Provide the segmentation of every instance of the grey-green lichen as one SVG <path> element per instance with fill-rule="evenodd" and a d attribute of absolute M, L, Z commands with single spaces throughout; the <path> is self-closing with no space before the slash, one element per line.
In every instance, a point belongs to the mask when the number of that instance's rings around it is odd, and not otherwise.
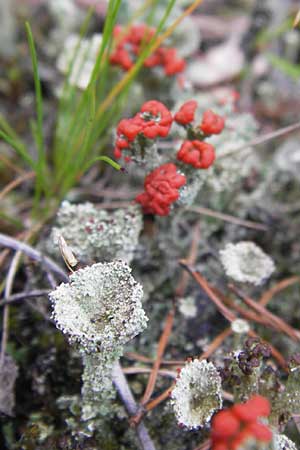
<path fill-rule="evenodd" d="M 83 353 L 83 364 L 84 368 L 82 376 L 82 390 L 81 388 L 82 402 L 81 417 L 83 421 L 90 421 L 89 425 L 90 431 L 93 431 L 94 425 L 94 421 L 92 420 L 100 416 L 107 417 L 113 413 L 112 401 L 115 397 L 115 391 L 112 383 L 111 374 L 113 365 L 123 353 L 122 347 L 116 347 L 113 352 L 107 353 L 101 352 L 91 354 Z"/>
<path fill-rule="evenodd" d="M 248 241 L 243 241 L 235 244 L 231 243 L 226 244 L 225 248 L 220 251 L 220 259 L 227 275 L 228 276 L 238 282 L 247 282 L 255 285 L 259 285 L 272 274 L 275 269 L 275 266 L 273 260 L 261 250 L 262 249 L 252 242 Z"/>
<path fill-rule="evenodd" d="M 136 204 L 124 209 L 119 209 L 113 212 L 108 212 L 103 209 L 97 209 L 92 203 L 72 204 L 64 200 L 59 210 L 57 216 L 57 223 L 52 231 L 50 240 L 55 252 L 59 252 L 58 240 L 61 234 L 77 258 L 81 261 L 87 263 L 120 259 L 130 263 L 133 257 L 134 251 L 138 243 L 139 236 L 142 226 L 142 218 L 140 209 Z"/>
<path fill-rule="evenodd" d="M 103 351 L 108 352 L 113 351 L 116 346 L 123 346 L 145 328 L 147 320 L 141 302 L 143 294 L 142 286 L 132 277 L 130 268 L 124 261 L 116 261 L 109 263 L 98 263 L 77 271 L 70 275 L 70 283 L 63 283 L 50 293 L 50 299 L 53 304 L 53 317 L 58 328 L 67 334 L 71 343 L 78 342 L 86 352 Z"/>
<path fill-rule="evenodd" d="M 283 434 L 279 434 L 275 432 L 273 435 L 273 446 L 274 450 L 297 450 L 295 443 L 290 440 L 287 436 Z"/>
<path fill-rule="evenodd" d="M 114 261 L 109 263 L 98 263 L 75 272 L 70 277 L 70 282 L 59 285 L 50 295 L 53 306 L 53 317 L 58 328 L 68 335 L 70 343 L 77 343 L 83 358 L 84 371 L 82 377 L 82 420 L 88 423 L 89 432 L 95 428 L 94 419 L 98 416 L 108 416 L 111 411 L 111 401 L 115 395 L 111 379 L 112 367 L 122 354 L 124 345 L 142 331 L 146 327 L 147 319 L 143 309 L 141 301 L 143 294 L 142 286 L 132 277 L 130 268 L 124 261 Z"/>
<path fill-rule="evenodd" d="M 181 371 L 171 395 L 171 400 L 174 410 L 178 422 L 189 428 L 197 428 L 206 425 L 210 420 L 214 412 L 222 407 L 221 382 L 221 378 L 217 370 L 213 364 L 204 360 L 196 360 L 187 363 Z"/>

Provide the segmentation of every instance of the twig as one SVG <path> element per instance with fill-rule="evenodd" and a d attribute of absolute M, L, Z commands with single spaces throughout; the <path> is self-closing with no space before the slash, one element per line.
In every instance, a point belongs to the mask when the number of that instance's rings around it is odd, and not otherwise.
<path fill-rule="evenodd" d="M 14 279 L 17 271 L 20 258 L 22 253 L 19 251 L 17 251 L 14 256 L 10 265 L 6 279 L 5 285 L 5 289 L 4 293 L 5 298 L 10 297 L 13 286 Z M 0 363 L 0 368 L 3 365 L 5 357 L 6 350 L 9 331 L 9 305 L 5 305 L 3 313 L 2 330 L 1 346 Z"/>
<path fill-rule="evenodd" d="M 186 260 L 180 260 L 180 264 L 187 270 L 199 285 L 206 293 L 213 302 L 217 307 L 221 313 L 227 320 L 231 322 L 236 319 L 236 316 L 229 310 L 215 293 L 208 283 L 200 273 L 196 271 L 188 264 Z"/>
<path fill-rule="evenodd" d="M 198 252 L 198 247 L 200 236 L 200 224 L 201 223 L 197 222 L 193 229 L 193 235 L 189 253 L 186 259 L 190 265 L 194 264 L 196 260 Z M 181 297 L 183 296 L 187 286 L 189 278 L 189 274 L 185 271 L 182 271 L 181 276 L 176 288 L 175 292 L 175 296 L 176 298 Z"/>
<path fill-rule="evenodd" d="M 124 374 L 120 365 L 118 361 L 114 366 L 112 372 L 112 379 L 118 393 L 129 415 L 132 416 L 137 413 L 138 408 Z M 143 450 L 155 450 L 155 447 L 143 422 L 140 422 L 136 427 L 136 431 L 140 440 Z"/>
<path fill-rule="evenodd" d="M 145 410 L 148 412 L 153 409 L 169 397 L 175 385 L 174 382 L 169 388 L 164 391 L 158 396 L 152 400 L 147 403 L 147 405 L 145 405 Z"/>
<path fill-rule="evenodd" d="M 217 336 L 213 339 L 213 340 L 209 345 L 207 349 L 203 352 L 199 358 L 201 360 L 206 359 L 212 355 L 220 346 L 226 338 L 230 336 L 232 334 L 232 330 L 230 326 L 224 330 Z"/>
<path fill-rule="evenodd" d="M 273 297 L 275 295 L 282 290 L 296 283 L 300 283 L 300 277 L 298 276 L 293 276 L 288 278 L 277 283 L 276 285 L 272 287 L 262 295 L 258 303 L 262 305 L 262 306 L 266 306 Z"/>
<path fill-rule="evenodd" d="M 174 309 L 173 307 L 169 313 L 168 313 L 163 331 L 159 340 L 158 346 L 157 355 L 152 368 L 150 374 L 146 388 L 144 394 L 140 403 L 140 407 L 136 415 L 131 418 L 131 424 L 134 425 L 138 424 L 146 411 L 145 406 L 149 401 L 154 390 L 155 385 L 158 373 L 161 363 L 164 352 L 170 336 L 174 320 Z"/>
<path fill-rule="evenodd" d="M 252 299 L 244 294 L 241 290 L 231 283 L 228 287 L 243 300 L 246 304 L 264 317 L 277 327 L 280 330 L 284 332 L 294 341 L 299 341 L 300 339 L 299 333 L 295 330 L 287 323 L 282 319 L 268 311 L 264 306 L 256 302 Z"/>
<path fill-rule="evenodd" d="M 260 223 L 247 220 L 244 220 L 231 215 L 222 213 L 217 211 L 214 211 L 208 208 L 196 206 L 191 206 L 186 208 L 186 210 L 197 213 L 201 214 L 228 222 L 232 223 L 236 225 L 243 226 L 247 228 L 255 229 L 259 230 L 266 231 L 268 230 L 268 226 L 265 225 Z"/>
<path fill-rule="evenodd" d="M 16 172 L 16 173 L 23 174 L 25 173 L 24 170 L 19 167 L 11 162 L 9 158 L 8 159 L 4 154 L 0 155 L 0 161 L 2 161 L 2 163 Z"/>
<path fill-rule="evenodd" d="M 145 392 L 141 401 L 141 405 L 145 405 L 149 400 L 152 394 L 154 389 L 158 371 L 161 364 L 162 358 L 170 336 L 174 320 L 174 308 L 168 313 L 165 323 L 164 329 L 161 336 L 159 340 L 157 354 L 148 382 Z"/>
<path fill-rule="evenodd" d="M 0 193 L 0 201 L 11 191 L 21 184 L 25 181 L 31 179 L 35 177 L 35 172 L 28 172 L 14 180 L 9 183 Z"/>
<path fill-rule="evenodd" d="M 128 375 L 141 374 L 151 373 L 152 369 L 147 367 L 125 367 L 127 368 L 123 368 L 123 372 Z M 160 369 L 157 373 L 159 375 L 175 379 L 177 377 L 177 373 L 173 371 L 168 370 L 164 370 Z"/>
<path fill-rule="evenodd" d="M 27 298 L 40 297 L 48 295 L 49 291 L 50 290 L 32 290 L 34 291 L 17 293 L 9 296 L 5 296 L 5 298 L 2 302 L 2 299 L 0 303 L 0 308 L 6 305 L 11 304 L 27 299 Z"/>
<path fill-rule="evenodd" d="M 60 275 L 63 280 L 68 281 L 68 277 L 66 273 L 53 261 L 47 257 L 27 244 L 18 240 L 8 236 L 0 233 L 0 245 L 11 248 L 24 253 L 33 259 L 39 262 L 47 267 L 52 271 Z"/>
<path fill-rule="evenodd" d="M 231 322 L 236 319 L 236 316 L 224 305 L 219 297 L 215 294 L 214 290 L 207 282 L 199 273 L 194 271 L 183 259 L 179 262 L 185 267 L 207 294 L 212 301 L 213 301 L 225 318 Z M 284 359 L 278 350 L 273 347 L 268 341 L 262 341 L 267 343 L 270 347 L 272 354 L 283 368 L 286 368 L 286 363 Z M 261 339 L 253 330 L 249 330 L 248 334 L 254 337 L 258 337 Z"/>
<path fill-rule="evenodd" d="M 127 352 L 123 355 L 127 358 L 131 360 L 134 360 L 142 362 L 148 364 L 153 364 L 154 362 L 154 360 L 148 357 L 146 357 L 135 352 Z M 174 366 L 183 365 L 187 362 L 183 360 L 164 360 L 164 358 L 161 362 L 161 365 L 165 365 Z"/>
<path fill-rule="evenodd" d="M 227 157 L 245 150 L 249 150 L 249 148 L 255 146 L 259 145 L 268 141 L 284 135 L 297 130 L 300 129 L 300 122 L 298 122 L 294 124 L 280 129 L 270 133 L 268 133 L 262 136 L 257 137 L 245 145 L 239 147 L 218 157 L 219 159 Z"/>

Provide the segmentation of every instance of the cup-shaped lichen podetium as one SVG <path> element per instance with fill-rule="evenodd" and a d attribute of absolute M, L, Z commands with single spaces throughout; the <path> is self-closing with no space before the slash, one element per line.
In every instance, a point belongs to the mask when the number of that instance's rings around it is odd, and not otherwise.
<path fill-rule="evenodd" d="M 115 261 L 108 263 L 98 263 L 79 270 L 70 275 L 70 282 L 61 284 L 49 294 L 53 307 L 53 317 L 58 328 L 67 335 L 70 343 L 76 343 L 83 354 L 84 371 L 82 392 L 83 396 L 83 418 L 87 420 L 100 412 L 99 405 L 94 407 L 95 403 L 100 401 L 103 410 L 105 405 L 104 398 L 111 398 L 113 391 L 110 378 L 111 370 L 114 363 L 122 354 L 124 345 L 146 328 L 147 318 L 144 312 L 141 301 L 143 293 L 142 286 L 132 277 L 130 268 L 124 261 Z"/>
<path fill-rule="evenodd" d="M 221 382 L 221 378 L 215 366 L 205 360 L 201 361 L 196 359 L 187 363 L 178 376 L 175 387 L 172 392 L 171 399 L 175 414 L 179 423 L 189 428 L 197 428 L 206 425 L 210 420 L 214 412 L 222 407 Z"/>

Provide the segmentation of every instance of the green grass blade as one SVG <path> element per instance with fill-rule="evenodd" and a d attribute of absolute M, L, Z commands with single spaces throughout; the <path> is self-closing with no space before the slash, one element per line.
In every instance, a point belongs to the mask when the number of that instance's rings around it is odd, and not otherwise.
<path fill-rule="evenodd" d="M 104 156 L 99 156 L 94 158 L 87 162 L 83 169 L 82 170 L 82 174 L 83 174 L 93 165 L 97 162 L 100 161 L 105 162 L 112 166 L 115 169 L 119 171 L 121 170 L 122 166 L 112 159 L 110 157 L 103 155 Z"/>
<path fill-rule="evenodd" d="M 289 60 L 282 58 L 274 54 L 268 53 L 267 56 L 271 64 L 276 68 L 291 78 L 296 81 L 298 81 L 300 76 L 300 65 L 291 63 Z"/>
<path fill-rule="evenodd" d="M 33 70 L 36 100 L 37 127 L 37 136 L 38 140 L 37 144 L 38 150 L 38 159 L 40 163 L 45 161 L 44 139 L 43 132 L 43 100 L 42 96 L 41 85 L 38 68 L 38 64 L 36 51 L 33 36 L 29 22 L 25 23 L 27 37 L 29 46 L 32 64 Z"/>
<path fill-rule="evenodd" d="M 46 194 L 47 190 L 45 183 L 47 179 L 46 172 L 47 167 L 45 147 L 44 145 L 43 122 L 43 102 L 40 78 L 39 74 L 37 56 L 33 36 L 30 25 L 27 21 L 25 25 L 28 42 L 32 64 L 35 90 L 36 108 L 36 114 L 37 116 L 36 123 L 31 127 L 33 132 L 33 137 L 36 143 L 38 155 L 36 166 L 36 174 L 35 195 L 34 204 L 36 209 L 37 209 L 43 189 Z"/>
<path fill-rule="evenodd" d="M 35 162 L 33 160 L 28 153 L 25 147 L 24 147 L 17 141 L 11 136 L 10 136 L 2 130 L 0 130 L 0 138 L 1 138 L 14 149 L 19 156 L 28 164 L 29 164 L 31 168 L 35 170 L 36 166 Z"/>

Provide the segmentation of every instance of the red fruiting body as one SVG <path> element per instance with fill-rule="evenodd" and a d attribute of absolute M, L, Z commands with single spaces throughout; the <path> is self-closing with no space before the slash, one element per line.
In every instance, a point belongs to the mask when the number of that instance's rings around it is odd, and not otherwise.
<path fill-rule="evenodd" d="M 136 123 L 135 119 L 131 119 L 122 119 L 119 123 L 117 129 L 117 134 L 120 135 L 124 135 L 128 140 L 129 141 L 133 141 L 137 135 L 141 130 L 141 126 L 140 125 Z"/>
<path fill-rule="evenodd" d="M 255 395 L 244 404 L 233 405 L 232 412 L 241 420 L 247 422 L 256 421 L 258 417 L 264 416 L 268 416 L 270 413 L 270 405 L 267 399 L 259 395 Z"/>
<path fill-rule="evenodd" d="M 180 58 L 177 57 L 177 52 L 175 48 L 171 48 L 169 49 L 165 49 L 163 61 L 164 71 L 166 75 L 173 75 L 180 72 L 184 71 L 186 65 L 184 60 Z"/>
<path fill-rule="evenodd" d="M 132 58 L 130 56 L 129 52 L 122 48 L 117 48 L 114 53 L 110 56 L 110 63 L 116 65 L 120 65 L 123 69 L 127 71 L 128 70 L 134 65 Z"/>
<path fill-rule="evenodd" d="M 271 411 L 270 408 L 270 404 L 268 400 L 264 397 L 260 395 L 256 395 L 250 398 L 247 403 L 250 407 L 251 408 L 256 410 L 257 414 L 257 416 L 261 417 L 265 417 L 269 416 Z"/>
<path fill-rule="evenodd" d="M 169 110 L 160 102 L 153 100 L 144 103 L 139 113 L 132 118 L 126 119 L 122 119 L 117 126 L 117 138 L 114 151 L 114 156 L 119 159 L 122 155 L 122 150 L 129 148 L 132 142 L 134 141 L 138 134 L 140 134 L 149 139 L 153 139 L 159 136 L 164 138 L 168 135 L 173 119 Z"/>
<path fill-rule="evenodd" d="M 222 450 L 223 448 L 229 450 L 241 450 L 247 441 L 251 439 L 260 442 L 270 442 L 272 438 L 272 433 L 268 427 L 262 423 L 258 422 L 258 418 L 262 416 L 268 416 L 270 413 L 270 405 L 267 399 L 261 396 L 257 395 L 249 399 L 246 403 L 233 405 L 233 407 L 227 410 L 222 410 L 213 417 L 212 422 L 212 429 L 211 434 L 212 444 L 212 450 Z"/>
<path fill-rule="evenodd" d="M 118 24 L 115 28 L 113 33 L 116 40 L 116 45 L 114 50 L 110 57 L 111 64 L 117 65 L 121 66 L 124 70 L 128 70 L 133 66 L 137 56 L 142 52 L 144 45 L 150 42 L 155 33 L 155 29 L 143 24 L 131 26 L 127 32 L 123 33 L 122 29 Z M 162 66 L 166 75 L 172 75 L 181 72 L 185 69 L 185 61 L 177 56 L 177 52 L 175 48 L 160 47 L 155 51 L 145 60 L 144 65 L 146 67 Z"/>
<path fill-rule="evenodd" d="M 168 135 L 172 122 L 172 116 L 169 110 L 160 102 L 154 100 L 146 102 L 141 108 L 142 128 L 142 132 L 146 138 L 152 139 L 158 136 L 165 137 Z"/>
<path fill-rule="evenodd" d="M 233 450 L 241 450 L 247 441 L 251 439 L 253 440 L 254 439 L 252 435 L 251 434 L 250 435 L 248 430 L 244 429 L 245 430 L 240 431 L 230 443 L 230 446 L 228 446 L 228 449 Z"/>
<path fill-rule="evenodd" d="M 191 100 L 184 103 L 176 114 L 175 113 L 174 120 L 178 123 L 184 125 L 191 123 L 194 119 L 195 112 L 197 108 L 197 102 L 193 100 Z"/>
<path fill-rule="evenodd" d="M 240 427 L 240 423 L 238 419 L 234 416 L 230 410 L 222 410 L 212 418 L 212 439 L 217 440 L 220 438 L 225 439 L 233 436 L 239 431 Z"/>
<path fill-rule="evenodd" d="M 222 117 L 214 113 L 210 110 L 208 110 L 204 112 L 201 124 L 200 123 L 200 128 L 203 132 L 204 133 L 208 135 L 215 134 L 220 134 L 222 131 L 224 127 L 225 123 L 225 119 Z"/>
<path fill-rule="evenodd" d="M 254 437 L 258 440 L 263 442 L 267 442 L 271 441 L 272 437 L 272 433 L 269 428 L 265 425 L 261 423 L 256 422 L 250 423 L 252 424 L 247 425 L 246 429 L 250 435 Z"/>
<path fill-rule="evenodd" d="M 186 179 L 184 175 L 177 173 L 177 167 L 172 163 L 167 163 L 154 170 L 146 176 L 144 184 L 145 192 L 136 196 L 136 201 L 142 205 L 145 213 L 149 213 L 164 216 L 169 214 L 171 204 L 178 199 L 179 195 L 178 189 L 186 183 Z"/>
<path fill-rule="evenodd" d="M 180 149 L 177 154 L 177 159 L 184 162 L 184 163 L 189 164 L 198 169 L 206 169 L 210 167 L 213 163 L 215 159 L 215 153 L 214 148 L 212 145 L 202 141 L 194 140 L 192 141 L 184 141 Z"/>
<path fill-rule="evenodd" d="M 213 449 L 214 450 L 228 450 L 228 445 L 225 443 L 219 442 L 221 443 L 218 443 L 214 444 Z"/>

